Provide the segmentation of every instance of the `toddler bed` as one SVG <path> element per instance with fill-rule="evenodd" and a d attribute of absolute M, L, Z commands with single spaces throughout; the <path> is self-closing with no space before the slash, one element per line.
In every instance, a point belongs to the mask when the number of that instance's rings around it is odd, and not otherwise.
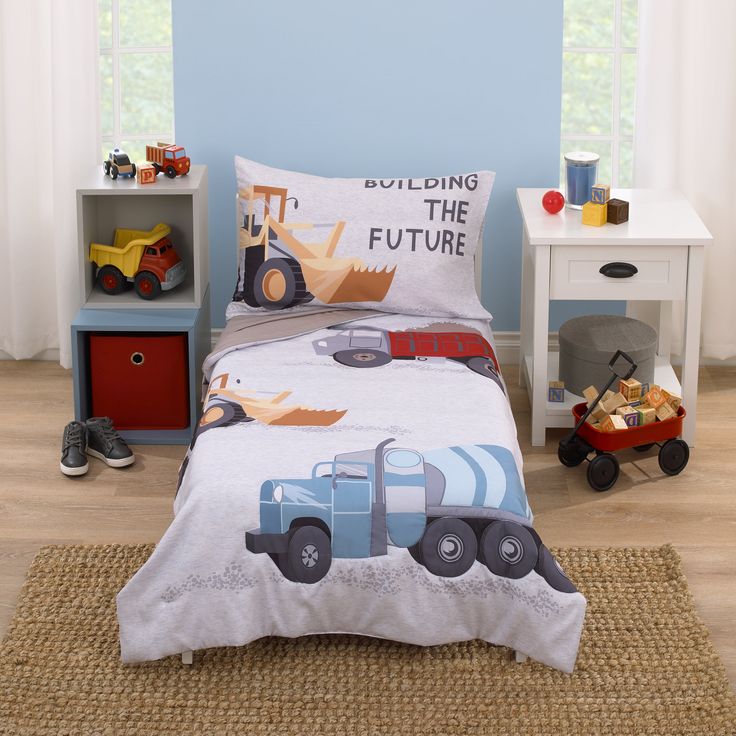
<path fill-rule="evenodd" d="M 335 633 L 361 634 L 426 646 L 475 639 L 506 646 L 559 670 L 573 671 L 587 604 L 536 533 L 524 488 L 520 450 L 488 319 L 377 312 L 355 303 L 345 307 L 303 302 L 268 310 L 235 303 L 223 335 L 203 366 L 207 392 L 200 426 L 180 470 L 174 520 L 150 558 L 117 596 L 122 661 L 139 662 L 210 647 L 244 645 L 261 637 Z M 282 210 L 276 226 L 263 228 L 273 241 L 258 244 L 286 251 L 291 245 Z M 241 249 L 255 242 L 253 210 L 241 219 Z M 239 290 L 248 279 L 238 275 Z"/>

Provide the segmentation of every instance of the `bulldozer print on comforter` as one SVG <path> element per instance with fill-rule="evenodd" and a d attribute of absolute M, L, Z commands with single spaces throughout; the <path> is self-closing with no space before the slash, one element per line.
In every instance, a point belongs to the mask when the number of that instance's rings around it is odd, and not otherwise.
<path fill-rule="evenodd" d="M 292 201 L 296 210 L 299 201 L 294 197 L 289 197 L 286 188 L 257 185 L 238 190 L 243 218 L 239 234 L 239 274 L 233 301 L 243 301 L 250 306 L 268 309 L 283 309 L 310 302 L 315 298 L 326 304 L 361 302 L 379 302 L 384 299 L 393 281 L 395 267 L 371 268 L 359 258 L 342 258 L 334 255 L 345 225 L 344 221 L 327 224 L 301 223 L 288 223 L 284 221 L 287 202 Z M 296 233 L 310 234 L 328 227 L 330 232 L 324 240 L 311 242 L 298 238 Z"/>

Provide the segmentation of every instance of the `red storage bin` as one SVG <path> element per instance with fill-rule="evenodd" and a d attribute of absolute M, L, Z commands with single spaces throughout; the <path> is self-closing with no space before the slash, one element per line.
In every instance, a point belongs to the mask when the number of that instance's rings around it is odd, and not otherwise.
<path fill-rule="evenodd" d="M 172 429 L 186 429 L 189 425 L 187 334 L 89 334 L 89 360 L 92 416 L 110 416 L 118 430 L 139 429 L 155 430 Z"/>

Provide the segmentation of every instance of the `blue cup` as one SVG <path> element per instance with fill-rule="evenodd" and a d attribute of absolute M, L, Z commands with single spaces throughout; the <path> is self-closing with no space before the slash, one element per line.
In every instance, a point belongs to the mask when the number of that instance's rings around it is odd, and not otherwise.
<path fill-rule="evenodd" d="M 566 178 L 566 203 L 567 207 L 580 210 L 584 204 L 592 199 L 592 188 L 597 180 L 597 172 L 600 156 L 596 153 L 580 151 L 565 154 Z"/>

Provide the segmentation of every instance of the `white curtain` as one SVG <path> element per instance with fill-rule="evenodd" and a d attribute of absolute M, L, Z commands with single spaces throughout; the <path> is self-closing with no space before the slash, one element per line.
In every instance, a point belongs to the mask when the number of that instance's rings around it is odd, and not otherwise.
<path fill-rule="evenodd" d="M 69 325 L 80 304 L 77 257 L 75 186 L 99 163 L 97 68 L 97 1 L 89 0 L 0 0 L 0 350 L 15 358 L 30 358 L 58 348 L 62 365 L 68 368 L 71 363 Z"/>
<path fill-rule="evenodd" d="M 635 138 L 635 182 L 637 187 L 677 188 L 686 195 L 714 237 L 714 245 L 706 249 L 702 333 L 702 352 L 705 357 L 725 359 L 736 355 L 736 156 L 736 0 L 639 0 L 640 27 Z M 673 350 L 680 352 L 682 334 L 679 319 L 674 319 Z"/>

